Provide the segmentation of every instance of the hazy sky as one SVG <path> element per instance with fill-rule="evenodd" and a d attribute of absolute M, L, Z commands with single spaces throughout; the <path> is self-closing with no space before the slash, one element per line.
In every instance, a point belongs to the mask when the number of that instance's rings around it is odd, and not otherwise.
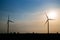
<path fill-rule="evenodd" d="M 10 20 L 13 20 L 14 22 L 15 23 L 10 23 L 10 32 L 32 32 L 45 33 L 47 32 L 47 26 L 45 24 L 46 19 L 45 14 L 46 9 L 48 12 L 49 8 L 51 10 L 55 10 L 59 12 L 56 13 L 57 15 L 55 19 L 57 20 L 51 20 L 50 23 L 50 32 L 60 32 L 60 24 L 59 26 L 60 22 L 59 19 L 60 21 L 60 0 L 0 0 L 0 34 L 2 32 L 6 32 L 7 28 L 7 19 L 9 14 L 10 16 Z"/>

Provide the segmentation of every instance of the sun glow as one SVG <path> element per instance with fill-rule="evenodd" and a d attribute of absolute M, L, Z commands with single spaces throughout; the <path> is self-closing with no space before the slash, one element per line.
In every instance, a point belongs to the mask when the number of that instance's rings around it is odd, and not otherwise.
<path fill-rule="evenodd" d="M 55 19 L 57 16 L 57 11 L 53 10 L 50 10 L 48 13 L 48 18 L 53 19 Z"/>

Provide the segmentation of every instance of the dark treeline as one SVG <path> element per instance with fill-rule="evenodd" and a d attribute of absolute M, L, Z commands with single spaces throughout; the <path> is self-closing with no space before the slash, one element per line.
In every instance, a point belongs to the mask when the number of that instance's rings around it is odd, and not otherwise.
<path fill-rule="evenodd" d="M 29 33 L 22 33 L 16 32 L 18 33 L 15 32 L 11 33 L 13 32 L 9 33 L 0 33 L 1 34 L 60 34 L 60 33 L 56 32 L 58 33 L 33 33 L 35 32 Z"/>

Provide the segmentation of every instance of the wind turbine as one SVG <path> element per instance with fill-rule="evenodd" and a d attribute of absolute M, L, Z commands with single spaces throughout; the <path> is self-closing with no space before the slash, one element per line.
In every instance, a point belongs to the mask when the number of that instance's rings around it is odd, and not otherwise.
<path fill-rule="evenodd" d="M 9 19 L 9 15 L 8 14 L 7 26 L 7 33 L 9 33 L 9 22 L 14 23 L 14 22 Z"/>
<path fill-rule="evenodd" d="M 49 20 L 53 20 L 54 19 L 49 19 L 47 13 L 46 15 L 47 21 L 46 19 L 45 25 L 47 22 L 48 30 L 48 35 L 49 33 Z"/>

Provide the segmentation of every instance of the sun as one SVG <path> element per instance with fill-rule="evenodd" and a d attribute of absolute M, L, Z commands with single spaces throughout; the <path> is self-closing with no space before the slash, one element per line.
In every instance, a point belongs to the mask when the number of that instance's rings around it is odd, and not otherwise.
<path fill-rule="evenodd" d="M 47 14 L 49 19 L 55 19 L 57 16 L 57 11 L 54 10 L 50 10 L 50 12 L 49 10 Z"/>

